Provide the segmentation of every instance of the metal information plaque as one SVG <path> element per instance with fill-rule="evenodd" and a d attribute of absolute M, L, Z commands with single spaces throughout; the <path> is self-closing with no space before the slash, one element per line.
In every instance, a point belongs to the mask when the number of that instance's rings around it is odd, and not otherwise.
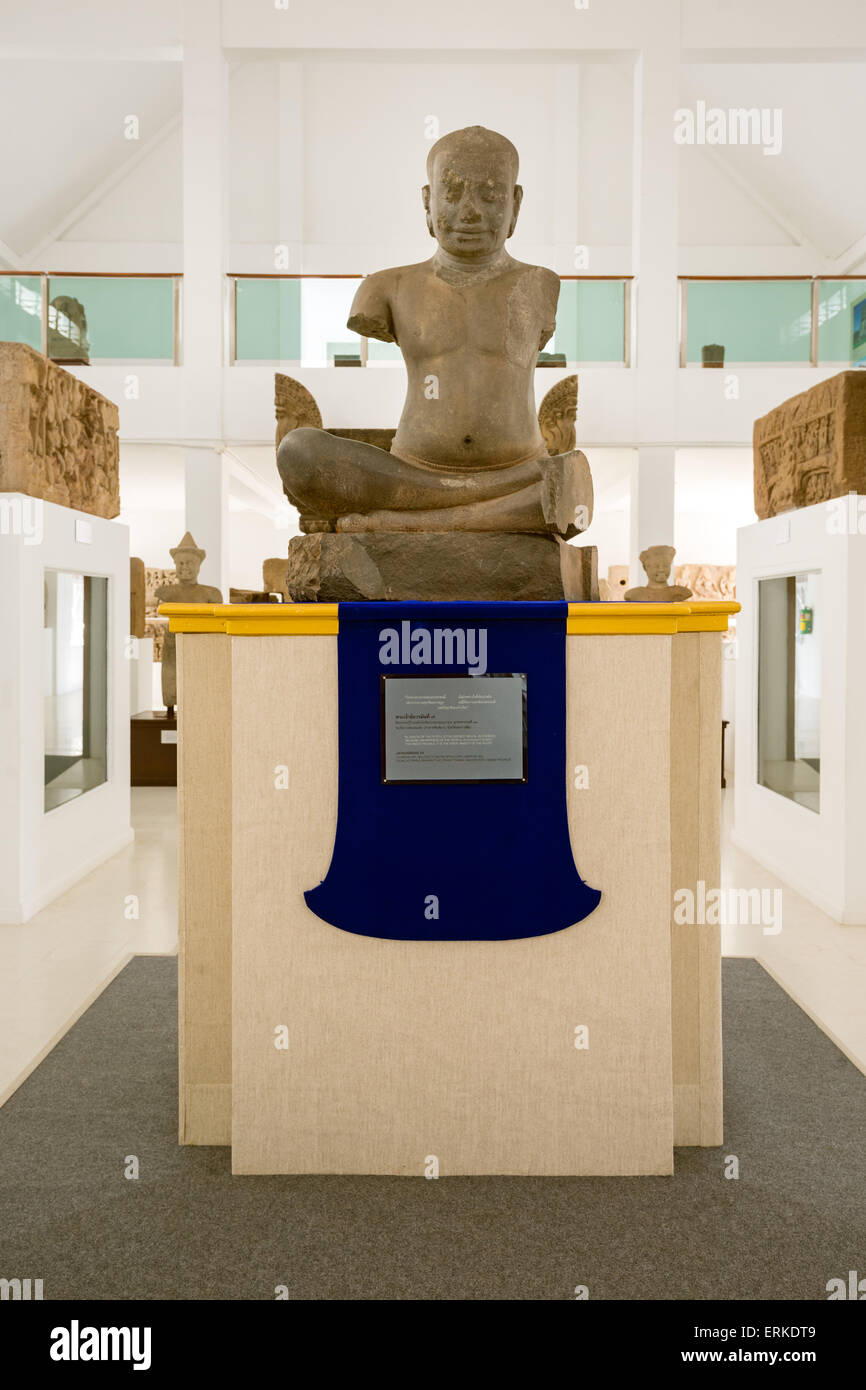
<path fill-rule="evenodd" d="M 390 783 L 526 782 L 527 773 L 526 750 L 526 675 L 517 673 L 470 676 L 382 676 L 382 782 Z"/>

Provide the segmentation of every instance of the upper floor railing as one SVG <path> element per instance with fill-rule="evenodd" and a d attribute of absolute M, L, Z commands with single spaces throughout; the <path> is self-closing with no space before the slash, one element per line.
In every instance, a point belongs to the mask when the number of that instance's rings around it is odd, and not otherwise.
<path fill-rule="evenodd" d="M 385 367 L 403 362 L 398 345 L 360 337 L 346 328 L 350 307 L 363 276 L 288 275 L 229 275 L 230 361 L 250 365 L 281 361 L 310 366 L 351 365 L 367 367 Z M 597 277 L 563 276 L 555 334 L 544 350 L 544 359 L 559 358 L 562 363 L 609 366 L 630 364 L 631 277 Z"/>
<path fill-rule="evenodd" d="M 819 277 L 680 277 L 680 367 L 700 365 L 706 349 L 724 348 L 724 363 L 738 366 L 849 365 L 866 358 L 866 276 Z"/>
<path fill-rule="evenodd" d="M 177 365 L 180 361 L 181 275 L 91 273 L 84 275 L 0 272 L 0 340 L 22 342 L 60 362 L 159 364 Z"/>
<path fill-rule="evenodd" d="M 842 366 L 866 362 L 866 275 L 862 276 L 680 277 L 680 365 L 684 369 L 722 358 L 727 366 Z M 182 276 L 178 274 L 56 274 L 0 272 L 0 340 L 25 342 L 58 361 L 178 365 L 182 359 Z M 345 327 L 361 275 L 230 275 L 226 278 L 225 313 L 228 363 L 246 365 L 282 363 L 314 367 L 348 365 L 372 368 L 400 365 L 398 345 L 360 337 Z M 630 366 L 634 310 L 631 277 L 562 276 L 555 335 L 539 360 L 559 366 Z"/>

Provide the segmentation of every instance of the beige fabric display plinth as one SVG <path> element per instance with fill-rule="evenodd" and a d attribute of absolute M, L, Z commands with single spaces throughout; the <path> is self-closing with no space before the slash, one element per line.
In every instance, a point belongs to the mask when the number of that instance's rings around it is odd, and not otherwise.
<path fill-rule="evenodd" d="M 718 928 L 671 926 L 675 889 L 718 883 L 720 630 L 653 630 L 649 613 L 597 631 L 599 605 L 573 605 L 595 611 L 567 640 L 567 736 L 563 759 L 573 851 L 582 879 L 603 893 L 601 905 L 582 922 L 554 935 L 500 942 L 392 941 L 353 935 L 326 924 L 307 908 L 302 893 L 323 879 L 331 859 L 337 804 L 337 623 L 312 624 L 309 605 L 301 622 L 226 618 L 240 610 L 215 606 L 206 624 L 189 607 L 179 632 L 181 865 L 180 1142 L 231 1145 L 234 1173 L 669 1175 L 675 1144 L 721 1144 L 720 960 Z"/>

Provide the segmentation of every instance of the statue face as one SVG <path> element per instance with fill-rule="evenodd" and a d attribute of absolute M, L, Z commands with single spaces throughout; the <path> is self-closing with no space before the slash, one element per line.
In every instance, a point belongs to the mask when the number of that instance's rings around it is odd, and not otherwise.
<path fill-rule="evenodd" d="M 513 182 L 510 162 L 505 155 L 482 150 L 453 153 L 446 150 L 435 158 L 433 181 L 423 189 L 423 198 L 428 217 L 428 226 L 444 251 L 452 257 L 469 262 L 489 257 L 501 249 L 514 230 L 523 190 Z"/>
<path fill-rule="evenodd" d="M 670 570 L 670 565 L 664 556 L 649 556 L 645 568 L 650 584 L 663 585 L 667 583 Z"/>
<path fill-rule="evenodd" d="M 197 582 L 201 562 L 196 556 L 188 553 L 181 553 L 176 560 L 176 573 L 178 583 L 193 584 Z"/>

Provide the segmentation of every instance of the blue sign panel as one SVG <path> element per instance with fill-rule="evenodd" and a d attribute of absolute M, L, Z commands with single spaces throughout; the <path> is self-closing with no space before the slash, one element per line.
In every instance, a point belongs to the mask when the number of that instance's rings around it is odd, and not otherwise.
<path fill-rule="evenodd" d="M 567 610 L 566 603 L 375 603 L 340 604 L 338 648 L 339 740 L 338 819 L 332 860 L 323 883 L 304 894 L 308 907 L 325 922 L 357 934 L 400 940 L 499 940 L 544 935 L 575 925 L 595 909 L 602 894 L 581 881 L 573 860 L 567 818 L 565 649 Z"/>

